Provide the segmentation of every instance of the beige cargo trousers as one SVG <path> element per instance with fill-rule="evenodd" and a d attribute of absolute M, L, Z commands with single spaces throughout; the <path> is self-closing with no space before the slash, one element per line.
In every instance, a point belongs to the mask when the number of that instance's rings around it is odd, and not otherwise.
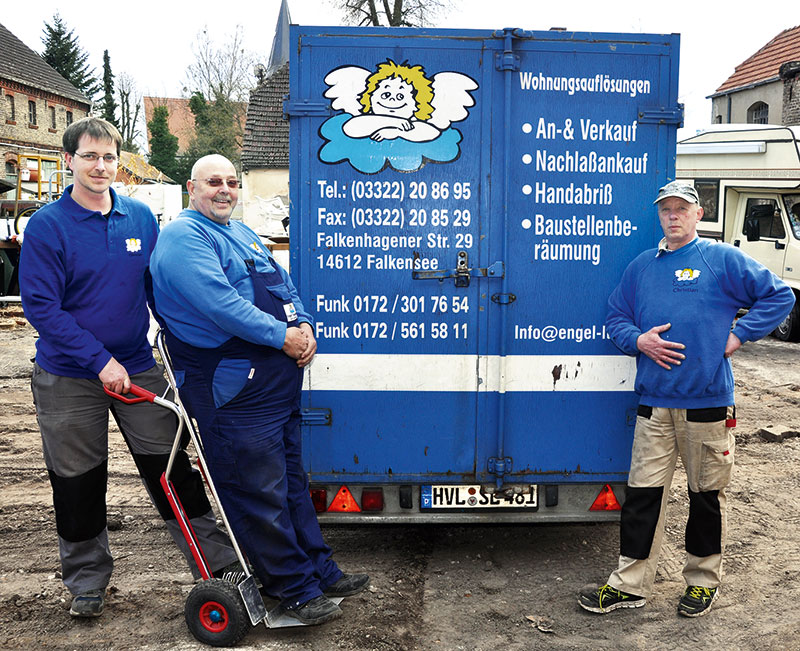
<path fill-rule="evenodd" d="M 608 584 L 621 591 L 644 597 L 651 596 L 664 532 L 666 509 L 676 463 L 679 455 L 686 471 L 690 504 L 685 536 L 686 558 L 683 575 L 687 585 L 714 588 L 720 584 L 722 576 L 722 553 L 724 549 L 726 532 L 726 488 L 730 481 L 734 464 L 733 407 L 694 409 L 659 408 L 639 405 L 634 437 L 630 473 L 621 517 L 619 565 L 608 579 Z"/>

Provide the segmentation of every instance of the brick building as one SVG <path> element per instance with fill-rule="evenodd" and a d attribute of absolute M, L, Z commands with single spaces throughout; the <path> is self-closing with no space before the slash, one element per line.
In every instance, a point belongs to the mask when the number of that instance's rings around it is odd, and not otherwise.
<path fill-rule="evenodd" d="M 178 138 L 178 155 L 185 154 L 195 136 L 195 117 L 190 108 L 188 98 L 172 98 L 148 96 L 144 96 L 143 100 L 147 130 L 146 134 L 148 146 L 151 138 L 149 124 L 153 118 L 154 109 L 158 106 L 166 106 L 168 111 L 168 118 L 167 122 L 170 133 Z"/>
<path fill-rule="evenodd" d="M 91 108 L 91 101 L 44 61 L 41 57 L 0 24 L 0 157 L 3 167 L 2 177 L 15 187 L 4 194 L 0 193 L 0 199 L 15 199 L 17 181 L 20 177 L 24 197 L 36 198 L 42 192 L 46 192 L 51 172 L 61 166 L 61 139 L 64 131 L 70 123 L 86 116 Z"/>
<path fill-rule="evenodd" d="M 780 33 L 750 57 L 735 68 L 734 73 L 709 97 L 712 101 L 712 122 L 717 124 L 730 123 L 742 123 L 792 125 L 800 125 L 800 25 Z"/>

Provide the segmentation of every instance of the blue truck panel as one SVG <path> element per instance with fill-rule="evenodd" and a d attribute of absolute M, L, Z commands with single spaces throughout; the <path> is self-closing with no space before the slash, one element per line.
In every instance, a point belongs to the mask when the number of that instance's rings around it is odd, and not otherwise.
<path fill-rule="evenodd" d="M 621 355 L 604 332 L 606 300 L 630 260 L 661 237 L 651 200 L 659 186 L 674 177 L 675 134 L 683 113 L 677 101 L 678 36 L 547 32 L 292 27 L 289 98 L 284 107 L 290 119 L 291 271 L 305 304 L 315 316 L 319 353 L 306 375 L 303 408 L 329 417 L 304 424 L 304 456 L 313 481 L 335 490 L 340 484 L 411 489 L 413 507 L 405 498 L 390 519 L 469 519 L 468 509 L 447 509 L 431 518 L 419 507 L 435 486 L 480 486 L 482 491 L 509 491 L 511 486 L 551 487 L 523 517 L 546 519 L 548 507 L 565 519 L 593 519 L 579 493 L 595 496 L 603 485 L 625 483 L 637 399 L 632 389 L 636 360 Z M 481 519 L 510 517 L 501 507 Z"/>

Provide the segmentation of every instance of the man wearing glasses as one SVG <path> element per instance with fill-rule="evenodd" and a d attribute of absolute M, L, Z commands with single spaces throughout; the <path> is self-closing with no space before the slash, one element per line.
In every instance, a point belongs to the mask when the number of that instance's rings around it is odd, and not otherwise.
<path fill-rule="evenodd" d="M 69 613 L 77 617 L 95 617 L 103 613 L 105 592 L 113 569 L 106 523 L 106 502 L 108 447 L 108 411 L 114 416 L 150 496 L 197 578 L 192 557 L 159 483 L 178 427 L 170 411 L 148 404 L 126 405 L 107 397 L 102 387 L 125 394 L 132 382 L 163 395 L 166 384 L 146 336 L 150 322 L 146 303 L 152 296 L 147 265 L 158 234 L 156 219 L 144 203 L 115 193 L 111 186 L 116 177 L 121 137 L 115 126 L 92 116 L 71 124 L 62 136 L 66 162 L 75 179 L 58 200 L 39 209 L 27 224 L 20 262 L 21 296 L 26 317 L 40 334 L 31 385 L 43 443 L 44 456 L 53 491 L 63 581 L 74 596 Z M 200 477 L 182 451 L 173 470 L 174 484 L 213 572 L 218 573 L 237 560 L 227 536 L 218 529 Z"/>
<path fill-rule="evenodd" d="M 287 272 L 277 264 L 254 231 L 230 217 L 238 201 L 238 182 L 233 164 L 221 155 L 210 155 L 197 160 L 187 185 L 190 197 L 189 208 L 163 230 L 151 259 L 156 306 L 167 327 L 167 342 L 177 378 L 181 378 L 180 399 L 198 423 L 212 477 L 235 534 L 263 585 L 263 592 L 278 599 L 287 613 L 307 625 L 321 624 L 340 615 L 342 610 L 328 597 L 345 597 L 365 589 L 370 579 L 366 574 L 343 574 L 331 557 L 332 551 L 323 540 L 308 489 L 308 479 L 302 465 L 299 407 L 303 372 L 317 351 L 311 321 Z"/>

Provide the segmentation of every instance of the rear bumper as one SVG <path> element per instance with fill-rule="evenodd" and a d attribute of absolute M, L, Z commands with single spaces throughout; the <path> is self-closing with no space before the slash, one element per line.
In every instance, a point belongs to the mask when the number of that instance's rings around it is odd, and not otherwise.
<path fill-rule="evenodd" d="M 562 523 L 619 522 L 620 510 L 594 511 L 589 508 L 606 485 L 610 486 L 620 504 L 624 501 L 624 482 L 603 483 L 538 484 L 539 495 L 538 506 L 534 509 L 421 509 L 421 486 L 408 484 L 346 484 L 356 502 L 360 504 L 362 490 L 379 488 L 383 490 L 384 509 L 380 511 L 339 512 L 324 511 L 317 514 L 321 524 L 452 523 Z M 342 485 L 312 483 L 311 490 L 323 488 L 327 491 L 327 504 L 329 508 Z"/>

